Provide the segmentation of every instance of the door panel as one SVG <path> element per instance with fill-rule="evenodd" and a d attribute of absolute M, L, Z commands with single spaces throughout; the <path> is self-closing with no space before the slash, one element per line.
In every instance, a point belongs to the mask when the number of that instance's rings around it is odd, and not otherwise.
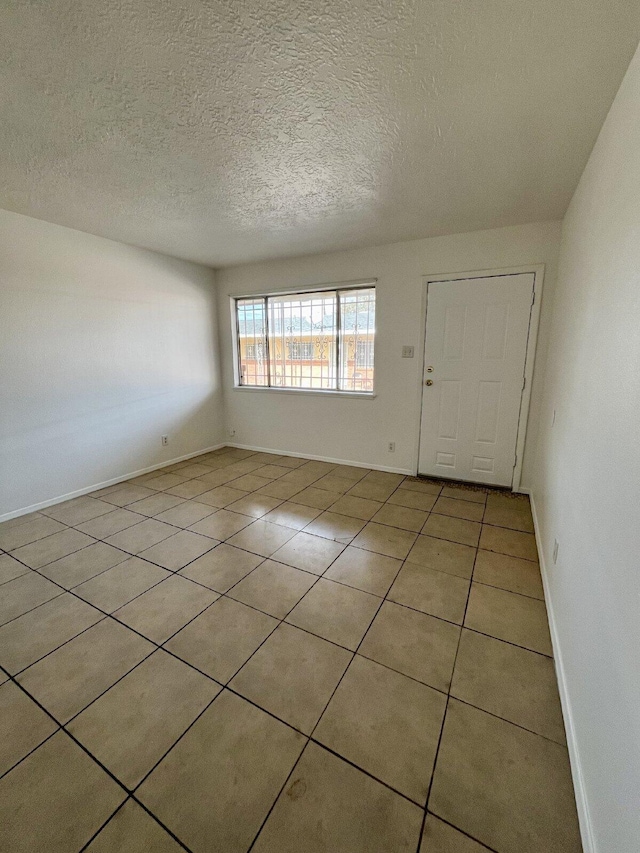
<path fill-rule="evenodd" d="M 512 481 L 534 281 L 534 274 L 522 274 L 429 283 L 425 348 L 424 380 L 431 380 L 432 384 L 423 386 L 419 473 L 423 474 L 509 487 Z"/>

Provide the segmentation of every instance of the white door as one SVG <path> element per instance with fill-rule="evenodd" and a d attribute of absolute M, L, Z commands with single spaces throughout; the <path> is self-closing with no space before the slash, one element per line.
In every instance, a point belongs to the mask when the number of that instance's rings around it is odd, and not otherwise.
<path fill-rule="evenodd" d="M 419 464 L 419 474 L 501 486 L 511 486 L 515 462 L 516 446 L 534 282 L 534 273 L 445 281 L 429 282 L 428 287 L 423 396 Z"/>

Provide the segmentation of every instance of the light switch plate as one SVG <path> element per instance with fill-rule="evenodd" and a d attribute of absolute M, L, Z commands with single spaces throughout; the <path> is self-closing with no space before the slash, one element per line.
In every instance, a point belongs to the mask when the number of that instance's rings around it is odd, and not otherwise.
<path fill-rule="evenodd" d="M 402 349 L 402 358 L 413 358 L 414 356 L 414 347 L 412 346 L 403 346 Z"/>

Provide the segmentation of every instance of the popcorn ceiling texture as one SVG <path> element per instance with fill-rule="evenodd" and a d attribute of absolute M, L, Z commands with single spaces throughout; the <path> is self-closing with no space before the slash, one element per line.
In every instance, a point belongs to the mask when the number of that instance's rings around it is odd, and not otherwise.
<path fill-rule="evenodd" d="M 0 207 L 215 266 L 274 256 L 293 255 L 562 217 L 640 35 L 640 4 L 635 0 L 471 0 L 225 0 L 219 3 L 190 0 L 4 0 L 0 14 L 0 88 L 2 93 Z"/>

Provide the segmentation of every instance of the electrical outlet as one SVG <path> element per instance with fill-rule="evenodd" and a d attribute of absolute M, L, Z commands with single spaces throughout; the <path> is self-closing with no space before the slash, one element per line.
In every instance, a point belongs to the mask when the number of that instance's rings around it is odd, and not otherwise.
<path fill-rule="evenodd" d="M 402 349 L 402 358 L 413 358 L 414 356 L 414 347 L 412 346 L 403 346 Z"/>
<path fill-rule="evenodd" d="M 234 437 L 236 433 L 235 429 L 234 428 L 230 428 L 228 431 L 229 438 L 230 437 Z"/>
<path fill-rule="evenodd" d="M 168 445 L 169 439 L 168 435 L 163 435 L 161 438 L 161 442 L 163 446 L 164 446 Z"/>
<path fill-rule="evenodd" d="M 388 451 L 391 452 L 395 452 L 395 442 L 389 442 L 388 445 Z"/>
<path fill-rule="evenodd" d="M 557 560 L 559 545 L 558 540 L 554 540 L 553 555 L 553 563 L 556 564 Z"/>

